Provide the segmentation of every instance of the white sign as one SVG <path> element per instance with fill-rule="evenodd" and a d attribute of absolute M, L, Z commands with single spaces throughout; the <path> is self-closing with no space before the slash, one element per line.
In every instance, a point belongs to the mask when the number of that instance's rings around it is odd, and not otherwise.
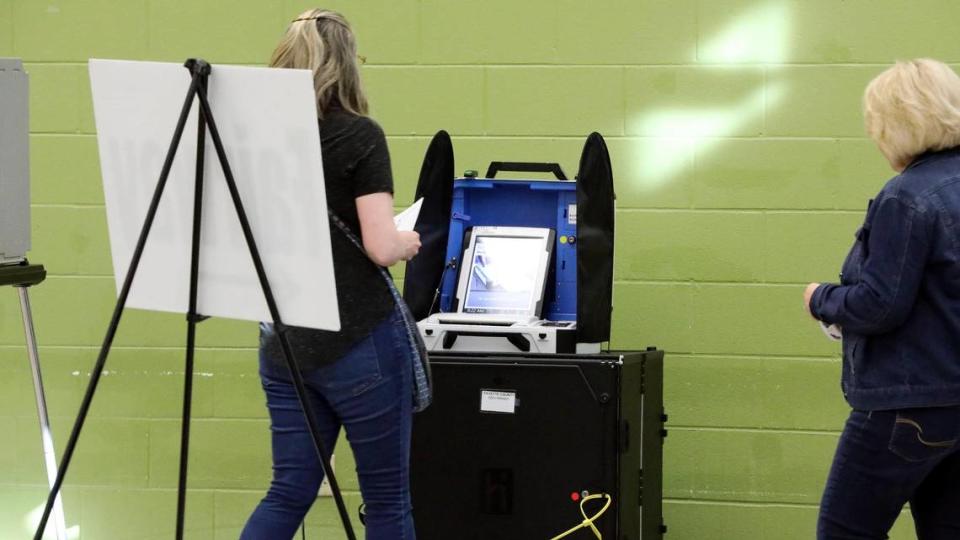
<path fill-rule="evenodd" d="M 481 390 L 481 412 L 507 413 L 511 414 L 515 413 L 517 401 L 515 392 L 505 391 Z"/>
<path fill-rule="evenodd" d="M 338 331 L 339 324 L 313 83 L 310 71 L 213 65 L 207 92 L 210 105 L 283 321 L 292 325 Z M 100 60 L 91 60 L 89 65 L 113 263 L 118 293 L 122 285 L 192 77 L 181 64 Z M 256 321 L 271 319 L 210 135 L 206 139 L 198 310 L 199 314 Z M 188 306 L 191 242 L 199 101 L 195 99 L 128 301 L 128 307 L 186 313 Z"/>

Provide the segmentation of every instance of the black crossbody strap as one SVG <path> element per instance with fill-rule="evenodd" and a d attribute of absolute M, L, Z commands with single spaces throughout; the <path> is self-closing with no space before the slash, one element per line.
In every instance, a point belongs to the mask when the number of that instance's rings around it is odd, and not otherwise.
<path fill-rule="evenodd" d="M 408 336 L 408 340 L 413 361 L 414 411 L 419 412 L 427 408 L 432 401 L 432 374 L 427 356 L 426 349 L 413 316 L 396 287 L 391 276 L 385 269 L 371 260 L 363 246 L 359 237 L 333 212 L 328 210 L 331 223 L 346 236 L 351 243 L 360 250 L 368 261 L 375 266 L 384 280 L 394 300 L 395 306 L 403 321 Z"/>

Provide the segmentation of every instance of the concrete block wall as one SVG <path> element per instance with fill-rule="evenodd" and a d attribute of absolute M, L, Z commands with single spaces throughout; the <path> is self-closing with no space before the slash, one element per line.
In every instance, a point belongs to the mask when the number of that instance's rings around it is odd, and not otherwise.
<path fill-rule="evenodd" d="M 819 496 L 847 409 L 839 393 L 839 352 L 800 309 L 803 284 L 834 278 L 869 198 L 892 173 L 863 133 L 859 104 L 864 85 L 894 59 L 924 56 L 960 62 L 953 27 L 960 5 L 934 0 L 616 0 L 590 3 L 567 0 L 335 0 L 325 4 L 347 15 L 357 31 L 373 113 L 389 135 L 399 206 L 410 202 L 423 153 L 432 133 L 444 128 L 453 135 L 458 169 L 483 169 L 490 160 L 559 161 L 572 175 L 586 134 L 600 130 L 611 149 L 618 196 L 614 347 L 631 348 L 655 345 L 667 350 L 665 400 L 671 427 L 665 448 L 665 517 L 672 539 L 799 539 L 812 537 Z M 32 292 L 56 441 L 63 447 L 115 300 L 86 63 L 90 57 L 175 61 L 196 55 L 218 63 L 264 64 L 287 21 L 314 4 L 300 0 L 0 0 L 0 56 L 22 56 L 31 75 L 31 150 L 35 259 L 50 270 L 50 279 Z M 182 316 L 128 311 L 64 492 L 69 526 L 83 539 L 170 537 L 173 529 L 184 333 Z M 200 326 L 188 524 L 190 538 L 234 538 L 270 480 L 268 428 L 256 371 L 256 327 L 251 324 L 213 319 Z M 0 290 L 0 430 L 8 435 L 0 449 L 0 538 L 26 537 L 31 517 L 44 498 L 44 481 L 31 387 L 15 293 Z M 331 501 L 321 500 L 308 520 L 308 538 L 339 538 Z M 348 450 L 341 445 L 336 462 L 353 509 L 359 497 Z M 911 538 L 908 515 L 896 527 L 894 538 Z"/>

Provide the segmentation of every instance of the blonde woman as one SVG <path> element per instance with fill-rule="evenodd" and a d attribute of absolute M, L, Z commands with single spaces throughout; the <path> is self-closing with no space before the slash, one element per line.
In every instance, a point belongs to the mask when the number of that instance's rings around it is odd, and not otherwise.
<path fill-rule="evenodd" d="M 843 337 L 842 389 L 852 411 L 840 439 L 821 504 L 818 531 L 819 539 L 884 539 L 904 506 L 909 501 L 919 540 L 960 539 L 960 276 L 960 78 L 942 62 L 922 59 L 898 63 L 874 79 L 865 91 L 865 118 L 867 131 L 898 175 L 888 182 L 868 206 L 865 221 L 844 264 L 839 284 L 809 284 L 804 301 L 814 318 L 841 327 Z"/>
<path fill-rule="evenodd" d="M 366 539 L 373 540 L 415 539 L 408 483 L 408 469 L 413 398 L 411 359 L 406 329 L 378 266 L 387 267 L 416 255 L 421 244 L 415 232 L 397 232 L 393 220 L 393 186 L 388 150 L 382 129 L 368 116 L 368 106 L 360 81 L 356 41 L 347 21 L 338 13 L 313 8 L 293 20 L 269 61 L 272 67 L 313 70 L 328 206 L 362 241 L 362 251 L 334 226 L 330 229 L 342 329 L 339 333 L 292 327 L 287 333 L 304 373 L 308 397 L 317 415 L 326 447 L 332 450 L 342 425 L 355 455 L 361 492 L 366 505 Z M 277 339 L 270 324 L 261 325 L 260 373 L 271 420 L 273 479 L 268 492 L 248 520 L 240 539 L 247 540 L 291 539 L 316 498 L 323 474 Z"/>

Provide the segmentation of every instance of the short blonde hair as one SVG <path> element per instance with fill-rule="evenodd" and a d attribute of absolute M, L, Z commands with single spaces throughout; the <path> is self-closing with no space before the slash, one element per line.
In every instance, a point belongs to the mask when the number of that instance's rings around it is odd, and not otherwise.
<path fill-rule="evenodd" d="M 360 81 L 356 40 L 349 24 L 343 16 L 337 12 L 320 9 L 312 9 L 304 12 L 292 21 L 273 53 L 269 63 L 271 67 L 302 69 L 309 69 L 313 72 L 318 118 L 322 118 L 332 107 L 339 107 L 351 113 L 364 116 L 368 114 L 368 103 Z"/>
<path fill-rule="evenodd" d="M 897 63 L 882 73 L 869 83 L 864 94 L 864 113 L 866 130 L 895 169 L 901 170 L 918 156 L 927 151 L 936 151 L 960 145 L 960 78 L 950 67 L 939 61 L 928 59 L 917 59 Z"/>

